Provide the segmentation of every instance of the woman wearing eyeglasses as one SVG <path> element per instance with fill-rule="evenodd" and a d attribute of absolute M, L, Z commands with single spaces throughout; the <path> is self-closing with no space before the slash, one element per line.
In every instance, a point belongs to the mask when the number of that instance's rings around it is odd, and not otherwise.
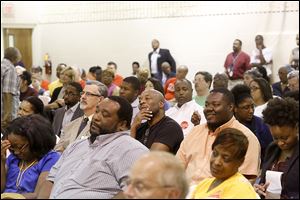
<path fill-rule="evenodd" d="M 232 88 L 231 92 L 233 93 L 235 101 L 234 115 L 237 120 L 248 128 L 256 135 L 261 147 L 261 159 L 263 159 L 265 150 L 266 148 L 273 140 L 272 136 L 268 127 L 263 121 L 262 119 L 254 115 L 254 102 L 252 97 L 251 96 L 251 92 L 249 87 L 243 84 L 239 84 Z"/>
<path fill-rule="evenodd" d="M 53 132 L 50 122 L 40 115 L 33 114 L 28 116 L 20 117 L 12 121 L 5 131 L 4 139 L 1 143 L 1 193 L 17 193 L 21 194 L 27 198 L 35 198 L 43 182 L 46 181 L 46 178 L 52 166 L 56 163 L 60 156 L 60 154 L 52 150 L 54 148 L 56 141 L 56 137 Z M 6 153 L 8 148 L 11 153 L 7 158 Z"/>
<path fill-rule="evenodd" d="M 262 118 L 262 112 L 266 107 L 269 100 L 273 98 L 271 86 L 269 84 L 264 78 L 254 78 L 250 83 L 249 88 L 250 86 L 251 95 L 254 101 L 255 107 L 254 115 L 258 116 L 258 117 Z"/>

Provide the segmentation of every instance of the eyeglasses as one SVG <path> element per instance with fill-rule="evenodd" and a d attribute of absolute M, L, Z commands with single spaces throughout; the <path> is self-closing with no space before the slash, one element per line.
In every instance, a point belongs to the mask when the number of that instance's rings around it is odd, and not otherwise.
<path fill-rule="evenodd" d="M 82 91 L 84 92 L 80 92 L 81 97 L 82 95 L 91 96 L 95 96 L 99 97 L 102 95 L 98 94 L 94 94 L 89 92 Z"/>
<path fill-rule="evenodd" d="M 14 152 L 18 151 L 16 152 L 22 152 L 29 143 L 24 143 L 26 144 L 22 145 L 22 147 L 17 147 L 19 146 L 13 147 L 14 146 L 9 147 L 9 151 L 10 150 Z"/>
<path fill-rule="evenodd" d="M 253 86 L 255 87 L 250 87 L 251 92 L 253 92 L 261 88 L 257 87 Z"/>
<path fill-rule="evenodd" d="M 149 190 L 157 188 L 170 188 L 174 186 L 152 186 L 146 185 L 140 181 L 133 181 L 132 179 L 128 178 L 125 183 L 127 188 L 128 187 L 130 186 L 134 189 L 136 193 L 142 193 L 146 191 L 147 190 Z"/>

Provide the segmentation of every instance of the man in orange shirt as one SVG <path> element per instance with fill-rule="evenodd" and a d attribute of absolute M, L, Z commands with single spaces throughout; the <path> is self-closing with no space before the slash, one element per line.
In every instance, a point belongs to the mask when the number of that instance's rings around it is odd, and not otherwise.
<path fill-rule="evenodd" d="M 231 92 L 224 88 L 219 88 L 211 91 L 206 100 L 204 109 L 204 113 L 207 123 L 201 125 L 195 126 L 183 141 L 176 155 L 183 163 L 186 169 L 186 173 L 191 185 L 197 184 L 198 183 L 206 178 L 212 177 L 210 170 L 210 156 L 212 152 L 212 145 L 216 137 L 220 131 L 226 128 L 234 128 L 239 130 L 245 134 L 249 141 L 249 145 L 244 162 L 239 169 L 239 172 L 249 179 L 255 179 L 258 175 L 260 163 L 260 145 L 258 140 L 254 134 L 245 126 L 238 122 L 233 115 L 234 102 L 234 98 Z"/>
<path fill-rule="evenodd" d="M 117 64 L 111 61 L 111 63 L 110 61 L 107 65 L 107 69 L 109 69 L 113 71 L 114 73 L 114 78 L 113 83 L 118 86 L 120 87 L 120 85 L 121 85 L 123 81 L 123 77 L 115 72 L 117 72 Z"/>

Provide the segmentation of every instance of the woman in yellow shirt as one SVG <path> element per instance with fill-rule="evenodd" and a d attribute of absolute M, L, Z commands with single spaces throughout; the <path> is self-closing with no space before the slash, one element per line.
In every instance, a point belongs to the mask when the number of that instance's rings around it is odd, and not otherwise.
<path fill-rule="evenodd" d="M 192 194 L 192 198 L 217 198 L 224 199 L 222 198 L 239 199 L 244 198 L 251 199 L 255 199 L 259 198 L 259 197 L 254 190 L 251 184 L 243 175 L 238 172 L 238 169 L 242 164 L 245 158 L 248 146 L 248 140 L 246 136 L 240 131 L 236 129 L 231 128 L 227 128 L 220 132 L 216 138 L 212 146 L 212 154 L 210 160 L 210 170 L 213 178 L 208 178 L 199 183 Z"/>

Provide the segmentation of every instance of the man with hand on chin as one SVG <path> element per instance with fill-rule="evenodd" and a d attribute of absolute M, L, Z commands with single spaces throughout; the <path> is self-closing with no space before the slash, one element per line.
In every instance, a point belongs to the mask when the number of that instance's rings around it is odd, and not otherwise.
<path fill-rule="evenodd" d="M 151 150 L 157 150 L 171 152 L 175 155 L 177 151 L 183 138 L 183 133 L 181 128 L 177 122 L 171 118 L 165 115 L 164 106 L 164 97 L 158 90 L 150 89 L 145 91 L 140 95 L 139 100 L 140 112 L 136 116 L 131 126 L 131 136 L 135 138 Z"/>

